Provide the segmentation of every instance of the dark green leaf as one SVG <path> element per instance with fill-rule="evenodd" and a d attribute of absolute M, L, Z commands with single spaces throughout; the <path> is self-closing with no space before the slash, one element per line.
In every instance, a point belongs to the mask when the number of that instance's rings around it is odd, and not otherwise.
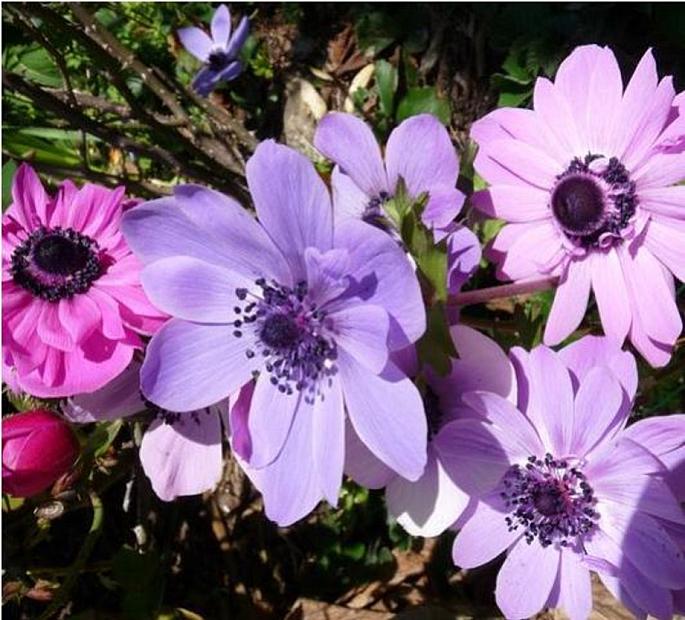
<path fill-rule="evenodd" d="M 17 166 L 14 160 L 10 159 L 2 166 L 2 211 L 6 210 L 12 201 L 11 190 L 12 180 L 16 171 Z"/>
<path fill-rule="evenodd" d="M 394 66 L 385 60 L 378 60 L 375 66 L 376 80 L 379 96 L 379 105 L 381 113 L 387 117 L 392 116 L 394 108 L 394 97 L 398 84 L 398 71 Z"/>
<path fill-rule="evenodd" d="M 451 359 L 458 357 L 449 331 L 449 325 L 444 305 L 440 302 L 428 308 L 426 331 L 417 344 L 418 357 L 423 363 L 428 365 L 440 375 L 445 376 L 451 371 Z"/>
<path fill-rule="evenodd" d="M 422 87 L 420 88 L 411 88 L 400 102 L 397 109 L 397 121 L 400 122 L 412 116 L 423 113 L 429 113 L 434 115 L 445 125 L 449 124 L 451 116 L 451 111 L 449 102 L 445 99 L 439 98 L 434 87 Z"/>

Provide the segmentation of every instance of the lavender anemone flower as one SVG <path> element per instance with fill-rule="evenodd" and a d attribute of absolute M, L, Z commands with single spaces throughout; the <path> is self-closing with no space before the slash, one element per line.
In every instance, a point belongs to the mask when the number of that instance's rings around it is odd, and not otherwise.
<path fill-rule="evenodd" d="M 554 82 L 541 77 L 535 83 L 534 110 L 500 108 L 473 124 L 471 135 L 480 146 L 474 167 L 491 187 L 473 196 L 474 207 L 507 222 L 491 246 L 491 255 L 499 264 L 498 276 L 516 281 L 553 276 L 561 277 L 544 335 L 546 345 L 558 344 L 576 329 L 584 317 L 591 289 L 594 293 L 605 334 L 621 345 L 627 337 L 652 366 L 664 366 L 670 358 L 672 346 L 683 328 L 674 294 L 674 277 L 685 281 L 685 185 L 676 185 L 685 179 L 685 124 L 683 94 L 676 97 L 671 76 L 659 80 L 651 50 L 643 56 L 625 89 L 617 62 L 611 49 L 591 45 L 577 48 L 560 66 Z"/>
<path fill-rule="evenodd" d="M 361 219 L 380 228 L 388 229 L 389 224 L 383 213 L 383 203 L 394 196 L 400 177 L 404 180 L 409 195 L 415 199 L 427 191 L 428 202 L 422 215 L 423 223 L 433 232 L 436 242 L 446 238 L 448 253 L 448 290 L 455 294 L 477 266 L 481 257 L 480 246 L 477 237 L 467 228 L 454 221 L 461 211 L 465 196 L 455 187 L 459 172 L 459 160 L 446 128 L 431 114 L 421 114 L 405 120 L 390 134 L 385 152 L 385 159 L 370 127 L 360 119 L 350 114 L 333 112 L 326 115 L 320 122 L 315 135 L 314 143 L 317 149 L 336 164 L 331 177 L 336 220 Z"/>
<path fill-rule="evenodd" d="M 427 466 L 421 478 L 413 482 L 399 476 L 377 459 L 351 433 L 347 441 L 345 472 L 356 481 L 369 488 L 386 487 L 386 500 L 388 511 L 412 536 L 437 536 L 455 523 L 469 505 L 470 497 L 452 481 L 442 464 L 439 439 L 441 429 L 451 421 L 474 416 L 461 399 L 462 394 L 475 390 L 486 390 L 500 395 L 515 404 L 517 391 L 514 369 L 507 356 L 494 341 L 473 329 L 462 325 L 454 325 L 449 329 L 459 358 L 452 361 L 449 376 L 441 377 L 430 371 L 426 372 L 426 385 L 424 401 L 429 431 Z M 415 357 L 405 352 L 403 361 L 397 361 L 411 377 L 417 374 Z"/>
<path fill-rule="evenodd" d="M 249 32 L 249 22 L 246 16 L 242 18 L 236 30 L 232 33 L 230 10 L 223 3 L 215 12 L 211 22 L 211 37 L 203 30 L 197 27 L 190 27 L 179 29 L 178 35 L 185 49 L 203 63 L 203 67 L 194 78 L 192 86 L 201 96 L 208 96 L 220 83 L 230 81 L 238 77 L 242 70 L 242 64 L 237 58 Z"/>
<path fill-rule="evenodd" d="M 418 283 L 407 259 L 388 235 L 360 221 L 333 222 L 329 192 L 310 161 L 291 149 L 267 140 L 259 145 L 246 167 L 247 182 L 256 208 L 259 223 L 234 200 L 212 190 L 190 185 L 176 187 L 174 196 L 145 203 L 129 212 L 123 223 L 125 237 L 144 264 L 141 282 L 154 303 L 174 317 L 150 342 L 141 373 L 141 390 L 147 399 L 170 411 L 190 411 L 218 402 L 258 376 L 245 425 L 249 449 L 239 450 L 246 464 L 260 471 L 267 516 L 281 524 L 289 524 L 307 514 L 323 496 L 335 505 L 341 483 L 344 462 L 345 408 L 355 434 L 380 460 L 407 479 L 417 479 L 425 467 L 427 427 L 421 398 L 414 384 L 389 360 L 389 353 L 415 342 L 425 329 L 425 313 Z"/>
<path fill-rule="evenodd" d="M 153 413 L 153 421 L 144 433 L 140 450 L 140 459 L 145 473 L 150 480 L 154 491 L 163 501 L 170 501 L 180 496 L 194 495 L 213 489 L 221 479 L 223 463 L 222 454 L 222 440 L 229 427 L 229 403 L 231 416 L 240 416 L 246 399 L 237 393 L 217 404 L 190 412 L 180 413 L 159 409 L 142 398 L 139 388 L 140 361 L 134 360 L 124 372 L 104 387 L 92 393 L 77 395 L 67 400 L 63 406 L 63 412 L 70 421 L 81 424 L 123 418 L 147 411 Z"/>
<path fill-rule="evenodd" d="M 590 569 L 595 570 L 608 588 L 630 609 L 669 619 L 673 611 L 673 592 L 685 588 L 685 556 L 671 529 L 685 526 L 685 515 L 668 483 L 668 468 L 625 427 L 637 383 L 635 359 L 606 338 L 586 337 L 557 353 L 542 345 L 529 352 L 513 349 L 518 381 L 518 408 L 497 394 L 477 390 L 462 396 L 465 403 L 481 417 L 454 421 L 443 428 L 440 448 L 446 470 L 456 483 L 479 500 L 454 541 L 453 557 L 456 564 L 466 568 L 482 565 L 507 550 L 507 556 L 497 578 L 496 600 L 503 613 L 510 618 L 530 617 L 545 607 L 562 607 L 572 620 L 587 619 L 592 607 Z M 651 420 L 665 444 L 682 441 L 682 432 L 665 417 Z"/>

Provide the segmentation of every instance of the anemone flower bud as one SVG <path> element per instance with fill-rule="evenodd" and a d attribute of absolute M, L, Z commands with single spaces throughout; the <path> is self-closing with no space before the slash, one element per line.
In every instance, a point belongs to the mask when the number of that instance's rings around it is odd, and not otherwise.
<path fill-rule="evenodd" d="M 28 497 L 44 491 L 71 468 L 79 454 L 79 445 L 76 437 L 68 424 L 53 412 L 43 409 L 35 409 L 2 419 L 2 475 L 3 491 L 17 497 Z"/>

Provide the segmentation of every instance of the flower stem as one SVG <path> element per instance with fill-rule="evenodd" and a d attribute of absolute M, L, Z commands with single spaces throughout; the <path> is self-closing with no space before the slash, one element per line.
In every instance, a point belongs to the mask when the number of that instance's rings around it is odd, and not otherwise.
<path fill-rule="evenodd" d="M 527 294 L 547 290 L 556 286 L 558 281 L 557 277 L 542 278 L 544 279 L 526 281 L 462 292 L 450 297 L 448 302 L 448 306 L 465 306 L 488 302 L 492 300 Z"/>

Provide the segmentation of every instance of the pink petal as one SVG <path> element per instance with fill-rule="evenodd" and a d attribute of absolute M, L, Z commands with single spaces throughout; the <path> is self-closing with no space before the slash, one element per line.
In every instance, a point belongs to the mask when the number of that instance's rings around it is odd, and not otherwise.
<path fill-rule="evenodd" d="M 94 300 L 90 298 L 89 294 L 78 295 L 70 299 L 63 299 L 58 302 L 58 312 L 59 320 L 74 342 L 78 344 L 87 338 L 100 325 L 101 315 L 98 305 Z"/>
<path fill-rule="evenodd" d="M 575 156 L 581 156 L 587 153 L 588 149 L 587 137 L 582 124 L 584 120 L 584 110 L 579 111 L 572 108 L 571 101 L 564 93 L 561 88 L 556 87 L 552 82 L 545 78 L 538 78 L 535 83 L 534 90 L 534 108 L 537 116 L 544 123 L 545 131 L 550 132 L 562 145 L 568 155 L 566 165 Z M 557 168 L 556 175 L 564 171 Z M 551 185 L 541 186 L 548 189 Z"/>
<path fill-rule="evenodd" d="M 525 222 L 546 219 L 552 216 L 549 207 L 549 192 L 541 190 L 531 185 L 497 185 L 475 193 L 472 197 L 472 205 L 477 209 L 490 216 L 512 222 Z"/>
<path fill-rule="evenodd" d="M 23 162 L 16 172 L 12 182 L 11 192 L 13 202 L 5 214 L 15 219 L 26 230 L 30 231 L 43 224 L 47 224 L 47 208 L 50 199 L 45 191 L 39 178 L 31 166 Z"/>
<path fill-rule="evenodd" d="M 650 221 L 645 236 L 645 245 L 657 259 L 680 280 L 685 282 L 685 226 L 668 225 L 673 221 L 669 218 L 653 217 Z M 681 209 L 685 215 L 685 201 Z"/>
<path fill-rule="evenodd" d="M 558 174 L 562 172 L 557 163 L 544 152 L 523 142 L 512 139 L 494 140 L 490 145 L 491 151 L 490 157 L 501 166 L 513 172 L 519 179 L 519 184 L 531 185 L 542 190 L 550 190 L 554 185 Z"/>
<path fill-rule="evenodd" d="M 642 189 L 639 192 L 639 196 L 640 206 L 656 214 L 671 217 L 676 219 L 685 220 L 685 185 L 678 185 L 670 187 L 659 187 L 659 186 Z"/>

